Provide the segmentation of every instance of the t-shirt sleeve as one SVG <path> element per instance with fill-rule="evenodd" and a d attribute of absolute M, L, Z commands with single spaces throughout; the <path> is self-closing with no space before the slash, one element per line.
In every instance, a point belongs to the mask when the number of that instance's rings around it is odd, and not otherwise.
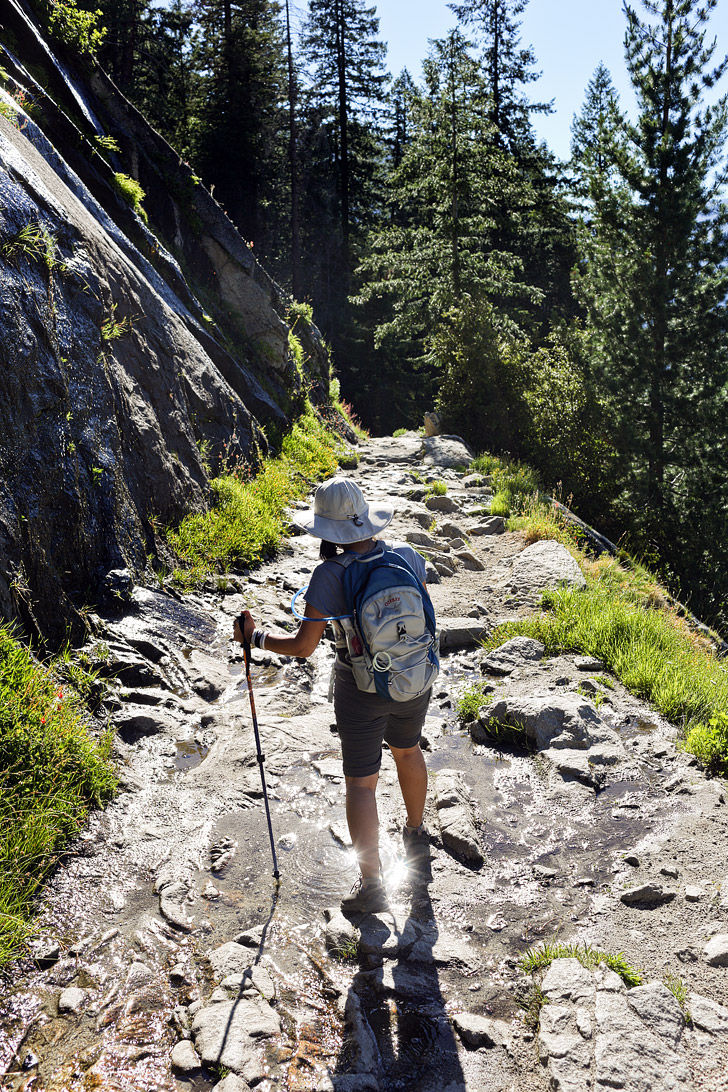
<path fill-rule="evenodd" d="M 422 583 L 426 583 L 426 569 L 424 559 L 410 544 L 398 543 L 393 547 L 404 559 L 411 567 Z"/>
<path fill-rule="evenodd" d="M 345 613 L 345 605 L 340 577 L 334 566 L 328 563 L 322 563 L 316 567 L 311 577 L 309 585 L 305 595 L 306 603 L 326 617 L 336 617 Z"/>

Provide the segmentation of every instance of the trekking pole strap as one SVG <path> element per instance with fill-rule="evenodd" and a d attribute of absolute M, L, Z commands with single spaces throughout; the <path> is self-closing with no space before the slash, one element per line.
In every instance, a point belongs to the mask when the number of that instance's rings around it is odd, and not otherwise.
<path fill-rule="evenodd" d="M 324 618 L 315 618 L 299 614 L 296 608 L 296 603 L 299 597 L 304 594 L 308 590 L 309 584 L 296 591 L 291 601 L 291 610 L 295 618 L 301 621 L 337 621 L 352 617 L 351 613 L 339 616 L 328 616 Z"/>

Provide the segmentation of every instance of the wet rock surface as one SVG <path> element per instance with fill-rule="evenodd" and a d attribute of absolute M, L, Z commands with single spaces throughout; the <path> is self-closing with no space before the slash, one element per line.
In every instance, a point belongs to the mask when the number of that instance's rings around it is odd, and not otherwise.
<path fill-rule="evenodd" d="M 34 954 L 4 976 L 0 1001 L 0 1089 L 81 1092 L 100 1088 L 162 1092 L 338 1090 L 342 1092 L 546 1092 L 547 1088 L 725 1091 L 728 1068 L 728 912 L 725 843 L 728 811 L 722 786 L 706 778 L 675 746 L 676 730 L 593 662 L 524 645 L 507 673 L 489 674 L 475 634 L 532 609 L 501 582 L 526 551 L 520 534 L 468 535 L 487 515 L 487 487 L 466 482 L 460 471 L 424 464 L 418 436 L 369 442 L 355 476 L 369 496 L 393 498 L 398 512 L 388 540 L 422 530 L 410 493 L 430 477 L 445 481 L 457 514 L 427 513 L 429 533 L 452 574 L 430 588 L 441 626 L 461 635 L 445 650 L 425 728 L 431 784 L 426 819 L 432 837 L 425 853 L 408 860 L 400 839 L 404 815 L 391 757 L 385 750 L 378 794 L 389 911 L 348 921 L 337 908 L 357 876 L 345 827 L 344 786 L 328 686 L 334 650 L 327 636 L 309 663 L 257 653 L 252 671 L 282 886 L 275 888 L 241 654 L 228 638 L 243 602 L 264 628 L 293 629 L 289 603 L 316 565 L 316 543 L 300 536 L 264 569 L 178 600 L 160 591 L 134 588 L 128 610 L 103 621 L 112 660 L 133 669 L 123 683 L 112 682 L 108 713 L 120 729 L 114 744 L 123 789 L 104 813 L 97 813 L 46 887 Z M 644 972 L 644 985 L 629 990 L 613 971 L 562 958 L 526 977 L 517 963 L 528 949 L 553 940 L 618 953 Z M 466 685 L 486 682 L 489 701 L 466 731 L 457 725 L 453 707 Z M 459 525 L 483 572 L 462 566 L 440 532 L 440 519 Z M 500 734 L 495 721 L 522 727 L 522 737 Z M 537 1011 L 538 989 L 549 1001 Z"/>

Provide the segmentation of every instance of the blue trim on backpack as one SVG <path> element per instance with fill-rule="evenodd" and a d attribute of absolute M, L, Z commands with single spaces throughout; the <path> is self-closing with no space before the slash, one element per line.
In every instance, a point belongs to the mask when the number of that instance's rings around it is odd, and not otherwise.
<path fill-rule="evenodd" d="M 391 578 L 378 585 L 376 579 L 377 570 L 399 570 L 402 575 L 402 585 L 418 589 L 422 600 L 426 627 L 434 641 L 436 634 L 436 624 L 434 610 L 429 593 L 406 559 L 393 548 L 382 543 L 382 551 L 373 555 L 360 557 L 355 554 L 349 553 L 340 558 L 333 558 L 345 568 L 342 584 L 347 604 L 352 607 L 354 621 L 359 635 L 370 658 L 372 653 L 358 620 L 358 616 L 368 600 L 377 594 L 382 588 L 391 586 Z M 374 668 L 373 673 L 377 693 L 385 699 L 389 698 L 389 671 L 378 671 Z M 439 661 L 432 647 L 428 654 L 431 662 L 439 668 Z M 366 599 L 362 595 L 363 587 L 366 591 Z"/>

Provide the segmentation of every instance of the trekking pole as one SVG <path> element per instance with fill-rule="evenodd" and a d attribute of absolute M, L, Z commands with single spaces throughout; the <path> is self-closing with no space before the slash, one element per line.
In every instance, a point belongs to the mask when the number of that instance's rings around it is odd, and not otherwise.
<path fill-rule="evenodd" d="M 273 875 L 276 888 L 280 887 L 280 876 L 275 848 L 264 769 L 265 756 L 261 749 L 261 744 L 257 720 L 252 682 L 250 670 L 251 664 L 251 645 L 245 638 L 243 644 L 247 686 L 250 702 L 257 757 L 260 772 L 267 823 L 273 862 Z M 242 615 L 239 621 L 240 630 L 244 634 Z"/>

